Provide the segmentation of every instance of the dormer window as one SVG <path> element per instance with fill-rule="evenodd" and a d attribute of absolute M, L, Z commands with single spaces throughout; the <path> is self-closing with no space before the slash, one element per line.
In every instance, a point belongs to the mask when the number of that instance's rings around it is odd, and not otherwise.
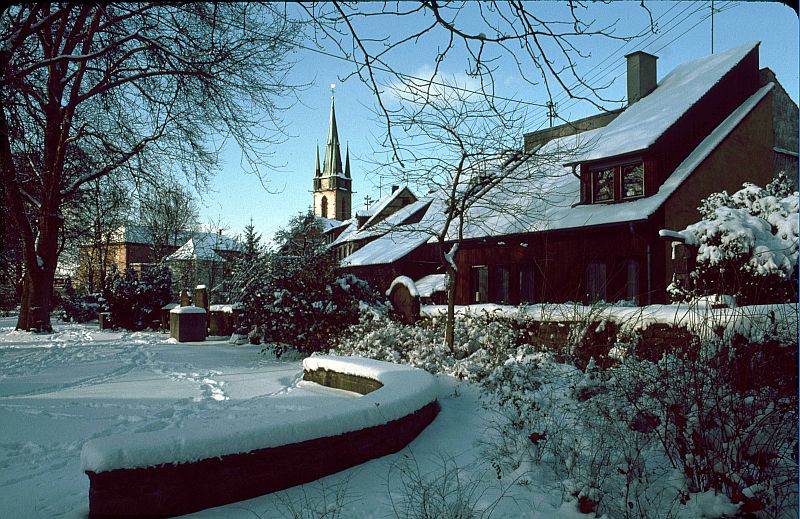
<path fill-rule="evenodd" d="M 644 170 L 642 162 L 634 164 L 623 166 L 621 174 L 622 178 L 622 198 L 627 199 L 636 198 L 644 196 Z"/>
<path fill-rule="evenodd" d="M 592 172 L 592 186 L 593 202 L 599 202 L 614 201 L 614 169 L 612 168 Z"/>
<path fill-rule="evenodd" d="M 582 176 L 581 185 L 581 203 L 611 203 L 631 200 L 645 196 L 644 171 L 643 161 L 609 165 L 604 165 L 597 169 L 590 169 L 588 175 Z"/>

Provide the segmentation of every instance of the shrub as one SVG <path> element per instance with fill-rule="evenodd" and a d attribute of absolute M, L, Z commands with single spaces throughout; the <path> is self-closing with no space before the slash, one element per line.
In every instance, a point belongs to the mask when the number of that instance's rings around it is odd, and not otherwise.
<path fill-rule="evenodd" d="M 335 260 L 327 250 L 322 235 L 321 228 L 313 215 L 303 215 L 292 220 L 289 228 L 278 233 L 276 251 L 265 253 L 251 269 L 249 278 L 241 289 L 239 299 L 244 309 L 243 323 L 257 340 L 273 344 L 274 353 L 279 356 L 291 347 L 304 354 L 329 350 L 331 339 L 347 327 L 358 322 L 362 312 L 370 309 L 383 310 L 378 294 L 363 281 L 349 274 L 338 275 Z"/>
<path fill-rule="evenodd" d="M 160 309 L 171 300 L 171 275 L 169 269 L 164 266 L 157 266 L 138 273 L 128 268 L 123 274 L 114 268 L 106 285 L 105 296 L 114 325 L 131 330 L 140 330 L 150 326 L 160 318 Z"/>
<path fill-rule="evenodd" d="M 94 294 L 78 295 L 72 285 L 71 281 L 68 280 L 63 295 L 61 296 L 62 320 L 69 322 L 85 323 L 97 319 L 100 312 L 107 310 L 105 299 L 99 294 Z"/>
<path fill-rule="evenodd" d="M 710 294 L 727 294 L 736 296 L 739 305 L 789 302 L 797 300 L 798 270 L 798 193 L 791 191 L 790 182 L 783 173 L 764 189 L 746 182 L 742 189 L 731 195 L 724 192 L 713 194 L 703 201 L 699 210 L 703 219 L 681 231 L 688 244 L 697 247 L 696 269 L 690 273 L 690 287 L 675 283 L 668 288 L 674 300 L 683 301 Z"/>

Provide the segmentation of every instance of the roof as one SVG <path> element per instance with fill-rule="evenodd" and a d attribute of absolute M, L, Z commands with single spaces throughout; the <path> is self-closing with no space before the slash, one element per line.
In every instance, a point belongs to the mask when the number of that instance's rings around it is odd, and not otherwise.
<path fill-rule="evenodd" d="M 369 219 L 365 222 L 363 227 L 368 227 L 372 224 L 377 223 L 377 219 L 386 208 L 404 193 L 410 194 L 412 196 L 416 199 L 413 193 L 405 186 L 395 190 L 395 191 L 382 198 L 370 209 L 368 211 L 370 215 Z"/>
<path fill-rule="evenodd" d="M 759 42 L 753 42 L 738 47 L 679 65 L 660 81 L 653 92 L 633 104 L 601 130 L 594 145 L 575 157 L 573 163 L 584 162 L 638 152 L 646 149 L 652 145 L 733 68 L 739 63 L 754 49 L 758 47 Z"/>
<path fill-rule="evenodd" d="M 378 235 L 385 234 L 396 227 L 404 224 L 410 219 L 426 208 L 432 202 L 432 198 L 425 198 L 414 202 L 401 208 L 384 219 L 368 227 L 366 225 L 348 235 L 347 241 L 356 241 L 369 238 Z"/>
<path fill-rule="evenodd" d="M 346 242 L 368 238 L 388 231 L 391 225 L 382 225 L 371 230 L 369 229 L 383 221 L 375 219 L 383 211 L 395 200 L 399 197 L 402 192 L 406 192 L 415 198 L 414 202 L 399 209 L 384 219 L 392 225 L 396 225 L 410 218 L 430 200 L 421 204 L 407 187 L 403 187 L 383 197 L 369 208 L 365 207 L 356 211 L 354 217 L 342 223 L 347 226 L 332 243 L 331 246 L 336 246 Z M 358 222 L 359 217 L 368 219 L 359 227 Z"/>
<path fill-rule="evenodd" d="M 112 243 L 132 243 L 149 245 L 152 244 L 152 234 L 147 226 L 136 224 L 128 224 L 119 227 L 112 232 Z M 235 239 L 214 232 L 196 231 L 183 231 L 178 234 L 176 242 L 171 245 L 177 246 L 192 238 L 204 240 L 212 239 L 215 244 L 214 249 L 228 251 L 241 249 L 239 244 Z"/>
<path fill-rule="evenodd" d="M 325 218 L 326 217 L 316 216 L 315 217 L 316 222 L 320 224 L 323 232 L 326 232 L 333 229 L 340 227 L 346 223 L 338 220 Z"/>
<path fill-rule="evenodd" d="M 199 260 L 219 262 L 225 262 L 224 258 L 217 253 L 220 251 L 226 251 L 239 250 L 240 248 L 236 241 L 223 235 L 215 233 L 197 233 L 173 253 L 166 258 L 167 261 L 182 260 Z"/>
<path fill-rule="evenodd" d="M 522 166 L 528 169 L 529 177 L 518 175 L 516 179 L 500 185 L 491 199 L 472 208 L 466 217 L 464 233 L 465 238 L 473 238 L 558 230 L 645 220 L 655 212 L 757 105 L 772 89 L 775 84 L 771 83 L 760 89 L 737 108 L 696 147 L 672 173 L 652 196 L 613 204 L 588 204 L 578 205 L 580 186 L 578 178 L 560 164 L 541 164 L 539 156 L 557 151 L 566 157 L 579 155 L 588 143 L 595 142 L 603 128 L 552 141 L 543 147 L 541 153 L 528 158 Z"/>
<path fill-rule="evenodd" d="M 341 266 L 348 267 L 378 265 L 392 263 L 404 257 L 428 242 L 436 231 L 441 228 L 443 217 L 443 203 L 439 200 L 431 200 L 423 217 L 418 223 L 397 226 L 382 236 L 368 243 L 341 261 Z"/>

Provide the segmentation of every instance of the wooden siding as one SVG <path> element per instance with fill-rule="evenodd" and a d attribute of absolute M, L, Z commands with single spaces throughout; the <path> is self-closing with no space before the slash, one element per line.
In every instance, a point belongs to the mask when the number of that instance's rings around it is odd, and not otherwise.
<path fill-rule="evenodd" d="M 492 269 L 506 265 L 509 270 L 509 304 L 520 303 L 520 271 L 525 266 L 534 266 L 535 277 L 534 284 L 536 302 L 587 302 L 586 270 L 589 263 L 597 261 L 606 265 L 607 301 L 626 299 L 627 281 L 627 260 L 632 259 L 638 260 L 638 300 L 643 303 L 664 301 L 665 286 L 663 256 L 666 244 L 658 240 L 658 223 L 639 223 L 631 225 L 625 224 L 488 240 L 476 240 L 462 244 L 456 257 L 459 273 L 456 285 L 456 304 L 473 304 L 470 270 L 473 266 L 489 266 L 489 279 L 492 284 Z M 650 285 L 651 295 L 648 299 L 648 244 L 650 248 Z M 490 285 L 489 294 L 494 293 Z"/>

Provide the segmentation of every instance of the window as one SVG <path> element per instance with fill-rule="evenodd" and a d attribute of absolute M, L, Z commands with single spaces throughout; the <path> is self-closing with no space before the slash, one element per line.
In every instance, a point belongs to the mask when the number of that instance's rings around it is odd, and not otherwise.
<path fill-rule="evenodd" d="M 609 168 L 611 169 L 600 170 L 592 172 L 592 182 L 593 202 L 614 201 L 614 168 Z"/>
<path fill-rule="evenodd" d="M 635 198 L 644 196 L 644 169 L 642 163 L 622 166 L 622 198 L 626 199 L 631 198 Z"/>
<path fill-rule="evenodd" d="M 471 268 L 471 284 L 472 302 L 477 303 L 483 303 L 488 302 L 488 266 L 475 266 Z"/>
<path fill-rule="evenodd" d="M 531 304 L 536 302 L 535 294 L 534 275 L 534 269 L 532 265 L 524 265 L 520 267 L 519 276 L 519 285 L 520 303 L 527 304 Z"/>
<path fill-rule="evenodd" d="M 592 303 L 606 300 L 606 267 L 605 263 L 595 262 L 587 264 L 587 295 L 586 293 L 587 302 Z"/>
<path fill-rule="evenodd" d="M 582 203 L 600 203 L 624 201 L 645 196 L 644 177 L 644 166 L 642 162 L 635 162 L 622 165 L 617 165 L 595 170 L 591 170 L 589 175 L 582 177 L 580 197 Z"/>
<path fill-rule="evenodd" d="M 490 297 L 490 302 L 502 304 L 505 304 L 509 302 L 509 267 L 505 265 L 498 265 L 491 268 Z"/>
<path fill-rule="evenodd" d="M 328 201 L 327 197 L 323 196 L 321 199 L 321 215 L 323 218 L 327 218 L 328 212 Z"/>

